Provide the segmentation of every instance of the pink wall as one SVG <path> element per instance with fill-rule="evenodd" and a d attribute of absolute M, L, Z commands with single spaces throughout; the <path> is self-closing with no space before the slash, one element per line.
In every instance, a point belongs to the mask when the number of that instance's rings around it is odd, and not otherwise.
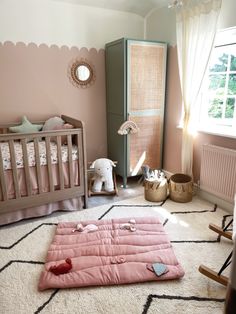
<path fill-rule="evenodd" d="M 179 76 L 177 60 L 177 47 L 168 46 L 167 65 L 167 70 L 166 93 L 165 120 L 164 131 L 164 148 L 163 169 L 164 169 L 172 173 L 181 172 L 181 138 L 182 134 L 181 129 L 177 129 L 177 125 L 179 124 L 181 117 L 181 94 Z"/>
<path fill-rule="evenodd" d="M 181 107 L 181 93 L 178 69 L 177 52 L 177 46 L 173 47 L 169 47 L 168 50 L 167 82 L 166 101 L 165 131 L 164 140 L 164 163 L 163 168 L 172 173 L 181 172 L 181 154 L 182 130 L 176 127 L 180 121 L 182 108 Z M 217 136 L 199 132 L 194 140 L 193 171 L 194 181 L 197 182 L 200 176 L 201 154 L 201 148 L 203 144 L 211 144 L 228 148 L 236 149 L 236 139 L 219 136 Z"/>
<path fill-rule="evenodd" d="M 59 47 L 55 45 L 49 46 L 43 44 L 39 46 L 32 43 L 28 45 L 21 43 L 14 44 L 10 42 L 6 42 L 0 45 L 0 122 L 12 122 L 19 121 L 23 115 L 27 115 L 29 119 L 40 120 L 50 116 L 65 114 L 83 120 L 86 126 L 87 149 L 88 161 L 91 161 L 99 157 L 106 156 L 107 152 L 106 137 L 106 109 L 105 86 L 105 56 L 103 48 L 98 51 L 93 48 L 89 50 L 85 48 L 80 49 L 75 47 L 69 48 L 66 46 Z M 76 58 L 85 58 L 93 64 L 96 74 L 96 81 L 91 87 L 84 89 L 77 88 L 71 84 L 67 75 L 68 67 L 69 63 Z"/>

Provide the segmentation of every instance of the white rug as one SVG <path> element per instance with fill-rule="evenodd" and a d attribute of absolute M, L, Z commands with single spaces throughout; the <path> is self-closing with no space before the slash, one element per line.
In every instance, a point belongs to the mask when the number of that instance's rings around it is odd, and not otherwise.
<path fill-rule="evenodd" d="M 141 314 L 147 313 L 176 314 L 180 313 L 203 314 L 222 314 L 226 289 L 222 286 L 199 273 L 198 268 L 201 263 L 218 270 L 232 249 L 232 243 L 226 239 L 219 239 L 215 233 L 207 228 L 210 222 L 222 226 L 231 218 L 229 214 L 218 208 L 214 209 L 214 205 L 195 197 L 191 203 L 180 204 L 167 200 L 164 204 L 148 202 L 141 196 L 136 198 L 126 200 L 113 204 L 109 204 L 98 207 L 70 213 L 59 213 L 43 218 L 29 220 L 0 228 L 0 313 L 9 314 L 15 313 L 19 314 L 40 313 L 72 314 L 79 313 L 87 314 L 103 313 L 114 314 L 118 313 Z M 51 241 L 58 221 L 73 221 L 93 219 L 105 219 L 117 217 L 137 217 L 139 216 L 158 216 L 163 223 L 171 239 L 176 256 L 186 272 L 184 277 L 180 280 L 114 286 L 53 290 L 38 292 L 37 287 L 39 276 L 42 270 L 48 247 Z"/>

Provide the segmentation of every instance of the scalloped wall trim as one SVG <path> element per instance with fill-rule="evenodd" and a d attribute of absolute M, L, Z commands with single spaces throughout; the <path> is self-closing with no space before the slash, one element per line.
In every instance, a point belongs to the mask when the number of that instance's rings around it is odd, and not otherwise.
<path fill-rule="evenodd" d="M 0 42 L 0 46 L 14 46 L 23 47 L 42 48 L 48 48 L 62 50 L 70 50 L 76 52 L 87 52 L 92 53 L 90 52 L 104 53 L 105 49 L 102 48 L 98 49 L 94 48 L 80 47 L 72 46 L 70 47 L 66 45 L 59 46 L 55 44 L 50 45 L 44 44 L 46 43 L 37 44 L 32 42 L 28 43 L 20 42 L 20 41 L 15 43 L 11 41 L 3 41 L 5 42 Z"/>
<path fill-rule="evenodd" d="M 140 16 L 134 14 L 102 8 L 95 8 L 90 6 L 74 4 L 69 2 L 53 0 L 8 0 L 6 1 L 0 1 L 0 41 L 3 42 L 7 41 L 28 43 L 33 42 L 39 44 L 44 43 L 50 46 L 51 44 L 71 46 L 77 46 L 100 49 L 105 47 L 105 43 L 122 37 L 133 38 L 143 38 L 143 33 L 144 19 Z"/>

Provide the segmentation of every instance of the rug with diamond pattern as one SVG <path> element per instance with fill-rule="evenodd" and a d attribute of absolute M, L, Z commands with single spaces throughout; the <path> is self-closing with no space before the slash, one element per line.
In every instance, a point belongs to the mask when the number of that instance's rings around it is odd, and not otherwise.
<path fill-rule="evenodd" d="M 174 313 L 209 314 L 222 314 L 226 290 L 223 286 L 209 279 L 198 272 L 199 265 L 203 264 L 218 271 L 232 249 L 231 241 L 219 237 L 207 227 L 210 222 L 223 227 L 233 216 L 214 205 L 195 197 L 192 202 L 182 204 L 173 202 L 169 199 L 161 203 L 153 203 L 145 201 L 143 196 L 134 198 L 115 203 L 70 213 L 66 212 L 55 213 L 50 216 L 22 221 L 11 225 L 0 227 L 0 313 L 8 314 L 15 313 L 19 314 L 40 313 L 71 314 L 77 313 L 86 314 L 90 313 L 113 314 L 123 313 L 136 314 L 153 313 L 170 314 Z M 180 280 L 100 287 L 96 287 L 69 289 L 53 289 L 41 292 L 37 290 L 38 280 L 43 267 L 48 247 L 52 240 L 58 221 L 71 221 L 128 217 L 135 217 L 144 216 L 157 216 L 162 222 L 170 238 L 177 258 L 185 270 L 185 276 Z"/>

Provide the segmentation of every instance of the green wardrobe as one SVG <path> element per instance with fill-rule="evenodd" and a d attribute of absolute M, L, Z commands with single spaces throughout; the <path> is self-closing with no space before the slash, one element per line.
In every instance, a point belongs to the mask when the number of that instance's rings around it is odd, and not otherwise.
<path fill-rule="evenodd" d="M 127 182 L 127 178 L 141 173 L 141 166 L 146 165 L 156 169 L 162 169 L 162 154 L 165 90 L 166 64 L 167 44 L 152 41 L 136 40 L 132 40 L 123 38 L 116 41 L 106 44 L 106 86 L 107 120 L 108 158 L 118 162 L 116 169 L 116 173 L 123 177 L 124 188 Z M 125 121 L 133 121 L 129 123 L 136 126 L 136 133 L 128 132 L 132 129 L 127 129 L 128 135 L 121 135 L 117 132 Z"/>

